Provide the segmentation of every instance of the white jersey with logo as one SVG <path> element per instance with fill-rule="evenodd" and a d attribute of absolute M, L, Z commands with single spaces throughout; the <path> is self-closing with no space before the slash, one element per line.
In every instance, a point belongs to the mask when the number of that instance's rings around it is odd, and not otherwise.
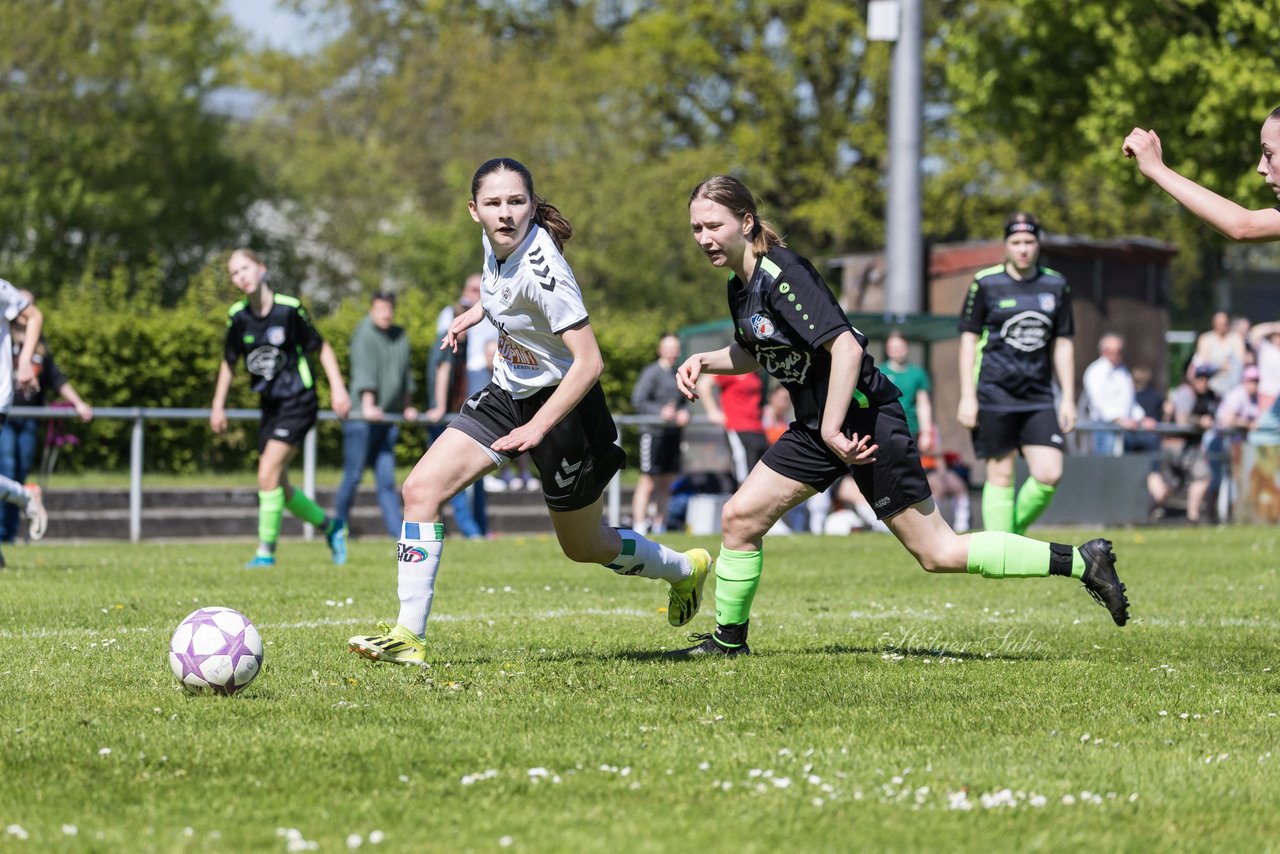
<path fill-rule="evenodd" d="M 4 279 L 0 279 L 0 354 L 8 354 L 12 352 L 12 345 L 10 324 L 27 306 L 29 302 L 14 285 Z M 0 413 L 7 412 L 12 404 L 14 393 L 13 358 L 0 358 Z"/>
<path fill-rule="evenodd" d="M 544 388 L 560 384 L 572 363 L 572 354 L 561 337 L 563 333 L 587 320 L 588 316 L 578 284 L 550 234 L 540 226 L 532 223 L 525 239 L 504 261 L 498 263 L 486 234 L 484 238 L 485 260 L 483 272 L 481 302 L 485 313 L 499 333 L 498 348 L 494 361 L 493 382 L 517 399 L 523 399 Z"/>

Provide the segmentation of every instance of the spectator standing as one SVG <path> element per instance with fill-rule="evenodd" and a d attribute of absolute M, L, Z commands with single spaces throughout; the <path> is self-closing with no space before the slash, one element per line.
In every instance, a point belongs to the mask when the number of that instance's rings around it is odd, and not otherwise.
<path fill-rule="evenodd" d="M 699 396 L 710 421 L 723 427 L 730 453 L 731 471 L 735 487 L 743 482 L 770 445 L 763 422 L 763 382 L 759 373 L 752 372 L 739 375 L 705 375 L 700 379 Z"/>
<path fill-rule="evenodd" d="M 1138 426 L 1142 413 L 1137 404 L 1133 378 L 1123 360 L 1124 340 L 1119 334 L 1107 332 L 1101 336 L 1098 343 L 1099 357 L 1085 369 L 1082 382 L 1089 417 L 1093 421 L 1115 426 L 1126 432 Z M 1124 448 L 1125 432 L 1101 429 L 1093 431 L 1092 452 L 1099 456 L 1120 456 Z"/>
<path fill-rule="evenodd" d="M 15 360 L 0 359 L 0 424 L 6 420 L 16 391 L 34 392 L 38 387 L 35 357 L 43 326 L 43 316 L 30 297 L 30 292 L 21 291 L 5 279 L 0 279 L 0 354 L 11 348 L 11 324 L 25 325 L 26 336 Z M 48 519 L 43 503 L 40 487 L 36 485 L 25 486 L 14 479 L 0 476 L 0 500 L 24 509 L 31 522 L 29 532 L 31 540 L 37 540 L 44 536 Z M 0 554 L 0 569 L 6 562 Z"/>
<path fill-rule="evenodd" d="M 400 432 L 399 425 L 384 420 L 387 411 L 400 412 L 408 424 L 416 421 L 418 413 L 412 402 L 414 387 L 408 336 L 404 328 L 394 323 L 395 295 L 386 291 L 373 294 L 368 315 L 357 324 L 350 342 L 350 392 L 359 403 L 363 420 L 347 420 L 343 425 L 344 472 L 335 500 L 335 517 L 345 525 L 349 522 L 350 510 L 365 469 L 373 468 L 377 499 L 387 532 L 394 538 L 398 537 L 402 518 L 402 507 L 395 476 L 396 448 Z"/>
<path fill-rule="evenodd" d="M 469 367 L 473 349 L 478 350 L 488 363 L 485 342 L 494 337 L 490 333 L 494 328 L 485 316 L 473 328 L 465 330 L 457 336 L 456 349 L 441 346 L 453 321 L 476 305 L 481 295 L 481 274 L 475 273 L 467 277 L 458 301 L 442 310 L 437 320 L 436 337 L 428 362 L 428 399 L 431 403 L 427 413 L 431 441 L 436 441 L 446 428 L 438 424 L 447 412 L 456 414 L 470 395 L 484 388 L 488 379 L 473 392 L 472 384 L 490 375 L 489 371 L 472 371 Z M 483 478 L 450 497 L 449 504 L 459 534 L 468 539 L 481 539 L 488 536 L 486 487 Z"/>
<path fill-rule="evenodd" d="M 1258 391 L 1260 414 L 1253 434 L 1249 439 L 1251 443 L 1272 445 L 1280 444 L 1280 320 L 1253 325 L 1250 331 L 1250 341 L 1253 346 L 1259 371 L 1259 386 Z"/>
<path fill-rule="evenodd" d="M 1216 424 L 1218 429 L 1230 431 L 1245 431 L 1253 429 L 1260 414 L 1260 371 L 1256 365 L 1248 365 L 1243 369 L 1241 384 L 1229 390 L 1219 404 L 1216 414 Z"/>
<path fill-rule="evenodd" d="M 1242 448 L 1246 433 L 1255 429 L 1260 414 L 1258 390 L 1260 374 L 1258 367 L 1252 364 L 1244 366 L 1241 384 L 1228 391 L 1217 408 L 1216 417 L 1215 442 L 1209 448 L 1230 461 L 1232 471 L 1238 471 L 1242 460 Z M 1219 483 L 1219 518 L 1225 520 L 1229 518 L 1237 493 L 1235 481 L 1229 478 L 1225 480 L 1225 488 Z"/>
<path fill-rule="evenodd" d="M 633 495 L 633 529 L 642 536 L 649 532 L 660 533 L 664 530 L 665 515 L 673 482 L 681 467 L 681 444 L 684 426 L 688 423 L 689 415 L 685 400 L 676 385 L 676 362 L 680 354 L 680 341 L 675 335 L 667 334 L 660 339 L 657 352 L 658 359 L 644 368 L 638 377 L 632 392 L 631 403 L 638 414 L 658 417 L 663 423 L 659 425 L 644 425 L 640 437 L 640 476 Z M 651 501 L 654 508 L 653 517 L 648 516 Z"/>
<path fill-rule="evenodd" d="M 1148 489 L 1157 509 L 1161 510 L 1176 491 L 1185 488 L 1187 494 L 1186 517 L 1189 524 L 1198 524 L 1201 520 L 1203 505 L 1211 484 L 1212 475 L 1202 442 L 1203 434 L 1213 427 L 1218 398 L 1208 384 L 1214 370 L 1206 365 L 1193 368 L 1191 377 L 1174 390 L 1169 403 L 1174 423 L 1186 431 L 1181 435 L 1164 437 L 1161 456 L 1148 480 Z"/>
<path fill-rule="evenodd" d="M 93 417 L 92 407 L 83 400 L 60 369 L 42 335 L 32 356 L 38 387 L 33 393 L 19 387 L 14 388 L 13 404 L 19 406 L 43 407 L 47 404 L 49 391 L 71 403 L 82 422 L 90 422 Z M 10 416 L 0 428 L 0 475 L 22 484 L 33 469 L 43 422 L 39 419 Z M 0 542 L 13 543 L 20 525 L 18 505 L 5 502 L 0 520 Z M 26 326 L 14 325 L 12 331 L 13 366 L 16 371 L 26 336 Z M 29 291 L 24 290 L 20 292 L 30 303 L 35 301 Z"/>
<path fill-rule="evenodd" d="M 969 526 L 970 513 L 968 484 L 947 466 L 945 455 L 937 453 L 937 433 L 932 414 L 931 385 L 928 373 L 923 367 L 909 361 L 909 343 L 900 331 L 894 330 L 885 339 L 885 361 L 880 370 L 903 392 L 900 401 L 911 433 L 915 440 L 935 500 L 951 499 L 952 508 L 952 528 L 959 533 L 967 532 Z"/>
<path fill-rule="evenodd" d="M 1157 451 L 1160 446 L 1159 436 L 1152 432 L 1162 418 L 1165 404 L 1165 396 L 1153 383 L 1152 371 L 1148 368 L 1137 365 L 1131 372 L 1134 389 L 1134 398 L 1139 415 L 1138 426 L 1140 431 L 1125 434 L 1124 450 L 1129 453 Z"/>
<path fill-rule="evenodd" d="M 884 346 L 886 359 L 880 370 L 899 388 L 902 394 L 900 400 L 911 434 L 915 437 L 918 451 L 923 455 L 934 451 L 934 428 L 930 395 L 931 387 L 928 373 L 919 365 L 909 362 L 909 343 L 899 331 L 893 331 L 886 337 Z"/>
<path fill-rule="evenodd" d="M 1210 387 L 1221 399 L 1231 389 L 1239 385 L 1242 371 L 1246 361 L 1246 348 L 1245 339 L 1231 327 L 1230 317 L 1225 310 L 1213 313 L 1210 330 L 1199 334 L 1193 362 L 1198 366 L 1211 366 L 1215 372 L 1210 379 Z"/>

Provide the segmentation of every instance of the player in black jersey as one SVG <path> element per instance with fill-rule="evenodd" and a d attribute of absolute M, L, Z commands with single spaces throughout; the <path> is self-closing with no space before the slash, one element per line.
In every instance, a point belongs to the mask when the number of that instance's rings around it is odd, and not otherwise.
<path fill-rule="evenodd" d="M 972 430 L 975 453 L 987 464 L 982 503 L 984 529 L 1023 534 L 1050 502 L 1063 472 L 1064 435 L 1074 429 L 1076 421 L 1072 305 L 1069 285 L 1059 273 L 1039 264 L 1040 225 L 1033 215 L 1018 211 L 1005 222 L 1005 263 L 978 272 L 966 295 L 960 319 L 960 399 L 957 418 L 962 426 Z M 1024 455 L 1030 475 L 1014 497 L 1015 453 Z M 1061 401 L 1055 413 L 1054 374 L 1061 389 Z"/>
<path fill-rule="evenodd" d="M 347 416 L 351 404 L 334 351 L 316 330 L 298 299 L 275 293 L 266 280 L 267 268 L 253 251 L 241 248 L 233 252 L 227 265 L 233 283 L 246 297 L 229 308 L 223 360 L 219 370 L 209 422 L 215 434 L 224 432 L 228 424 L 224 406 L 233 376 L 233 365 L 243 358 L 254 391 L 259 394 L 262 413 L 258 436 L 259 548 L 246 568 L 275 566 L 275 550 L 284 510 L 324 530 L 336 565 L 346 561 L 346 531 L 340 520 L 330 520 L 317 504 L 287 481 L 287 468 L 318 415 L 318 400 L 307 354 L 317 351 L 329 383 L 333 410 L 341 419 Z"/>
<path fill-rule="evenodd" d="M 678 368 L 677 379 L 683 393 L 693 401 L 700 374 L 738 374 L 763 368 L 790 391 L 797 418 L 764 456 L 722 510 L 723 544 L 715 564 L 717 626 L 714 634 L 692 636 L 701 643 L 674 655 L 745 654 L 750 608 L 763 571 L 763 536 L 786 512 L 849 473 L 875 511 L 927 572 L 975 572 L 993 578 L 1060 575 L 1078 578 L 1121 626 L 1128 618 L 1124 588 L 1115 573 L 1111 543 L 1098 538 L 1080 547 L 1039 542 L 1001 531 L 957 536 L 936 508 L 900 403 L 899 390 L 882 375 L 866 351 L 867 338 L 852 326 L 816 269 L 805 258 L 790 251 L 770 224 L 758 216 L 753 195 L 739 179 L 719 175 L 700 183 L 690 196 L 689 211 L 694 238 L 712 265 L 729 271 L 728 300 L 735 327 L 734 342 L 720 350 L 693 354 Z"/>

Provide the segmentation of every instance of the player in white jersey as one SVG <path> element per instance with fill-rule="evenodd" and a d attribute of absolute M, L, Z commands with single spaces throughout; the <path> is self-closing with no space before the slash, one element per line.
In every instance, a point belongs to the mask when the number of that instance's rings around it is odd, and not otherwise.
<path fill-rule="evenodd" d="M 382 622 L 376 635 L 351 637 L 348 649 L 372 660 L 411 664 L 425 661 L 424 635 L 443 549 L 442 506 L 453 496 L 510 459 L 528 451 L 538 469 L 555 533 L 566 556 L 575 562 L 603 564 L 618 574 L 657 578 L 670 582 L 668 620 L 674 627 L 686 624 L 697 613 L 712 557 L 703 548 L 679 553 L 626 529 L 604 525 L 602 492 L 626 461 L 599 382 L 604 364 L 575 277 L 561 253 L 573 229 L 556 208 L 536 195 L 528 168 L 507 157 L 484 162 L 473 176 L 469 211 L 482 228 L 485 259 L 480 302 L 453 320 L 441 346 L 455 348 L 458 336 L 487 316 L 500 333 L 492 383 L 468 399 L 458 415 L 422 457 L 403 485 L 405 515 L 398 547 L 399 616 L 395 626 Z"/>
<path fill-rule="evenodd" d="M 43 316 L 38 308 L 10 282 L 0 278 L 0 354 L 12 353 L 11 323 L 18 322 L 26 326 L 25 339 L 17 360 L 16 374 L 10 358 L 0 358 L 0 425 L 5 420 L 13 401 L 15 383 L 28 391 L 37 391 L 39 384 L 33 360 L 42 333 Z M 23 507 L 30 520 L 30 538 L 34 540 L 42 538 L 47 527 L 47 517 L 39 486 L 25 486 L 9 478 L 0 476 L 0 500 Z M 4 559 L 0 554 L 0 567 L 4 567 Z"/>

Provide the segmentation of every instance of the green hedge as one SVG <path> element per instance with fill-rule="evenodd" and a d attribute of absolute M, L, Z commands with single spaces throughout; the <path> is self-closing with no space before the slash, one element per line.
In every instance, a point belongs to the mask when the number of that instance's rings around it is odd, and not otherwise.
<path fill-rule="evenodd" d="M 41 301 L 47 339 L 57 361 L 80 394 L 94 407 L 209 407 L 224 339 L 226 310 L 238 297 L 221 272 L 210 269 L 195 280 L 182 301 L 174 307 L 161 307 L 158 282 L 117 279 L 80 282 L 50 302 Z M 225 434 L 215 437 L 206 421 L 156 421 L 146 423 L 144 468 L 149 471 L 175 473 L 253 469 L 256 464 L 256 421 L 233 422 Z M 631 386 L 640 369 L 653 359 L 659 334 L 664 330 L 662 314 L 617 317 L 604 308 L 593 311 L 593 323 L 606 363 L 603 385 L 615 413 L 628 413 Z M 67 429 L 81 438 L 81 446 L 60 456 L 59 467 L 64 470 L 121 470 L 127 468 L 131 425 L 126 421 L 103 418 L 87 424 L 67 420 Z M 425 369 L 442 300 L 411 290 L 400 297 L 396 321 L 408 330 L 417 374 L 419 405 L 424 404 Z M 346 377 L 350 332 L 368 310 L 365 298 L 351 298 L 329 316 L 312 318 L 336 352 Z M 322 464 L 341 465 L 341 428 L 335 422 L 321 422 L 319 452 Z M 409 465 L 425 451 L 425 428 L 403 432 L 398 461 Z M 240 365 L 227 406 L 256 409 L 257 398 L 249 391 Z M 328 407 L 328 383 L 319 381 L 321 406 Z"/>

